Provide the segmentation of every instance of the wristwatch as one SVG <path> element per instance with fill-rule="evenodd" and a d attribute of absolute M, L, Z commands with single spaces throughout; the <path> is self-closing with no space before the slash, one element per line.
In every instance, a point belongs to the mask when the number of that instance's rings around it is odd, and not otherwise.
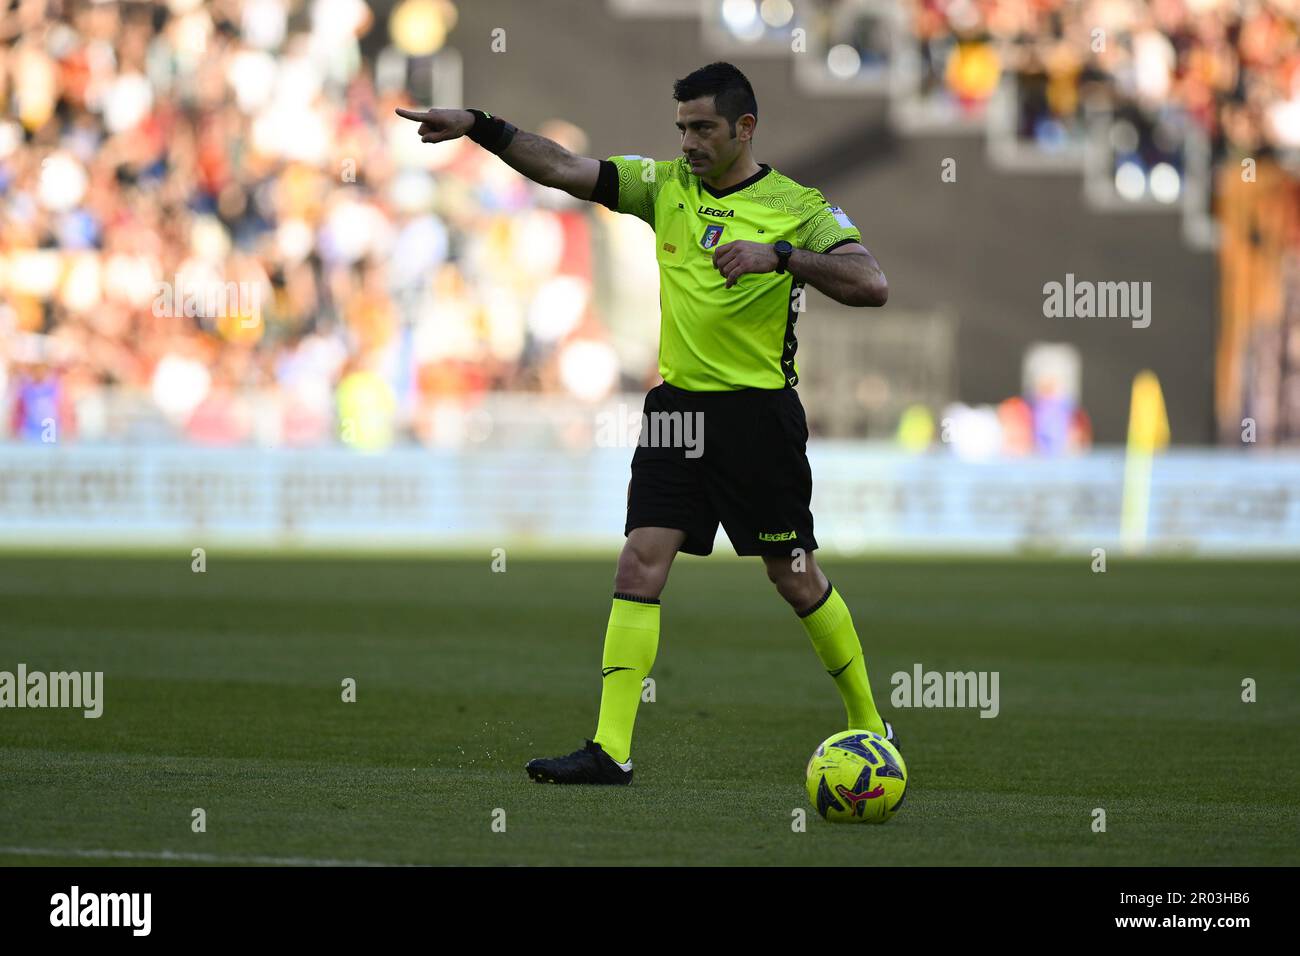
<path fill-rule="evenodd" d="M 773 245 L 778 258 L 778 264 L 775 270 L 776 274 L 786 274 L 788 262 L 793 251 L 793 247 L 790 242 L 783 240 L 779 240 Z"/>

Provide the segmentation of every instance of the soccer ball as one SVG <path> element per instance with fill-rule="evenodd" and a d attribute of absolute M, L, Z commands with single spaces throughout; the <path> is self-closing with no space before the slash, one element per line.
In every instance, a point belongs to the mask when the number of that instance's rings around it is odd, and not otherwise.
<path fill-rule="evenodd" d="M 810 800 L 824 819 L 838 823 L 883 823 L 891 819 L 903 801 L 907 782 L 907 770 L 901 755 L 894 745 L 879 734 L 863 730 L 849 730 L 832 736 L 819 745 L 807 765 L 806 786 Z"/>

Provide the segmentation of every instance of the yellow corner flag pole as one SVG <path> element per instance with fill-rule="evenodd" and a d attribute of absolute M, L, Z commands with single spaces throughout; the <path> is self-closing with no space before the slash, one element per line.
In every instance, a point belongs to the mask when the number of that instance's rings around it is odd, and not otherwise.
<path fill-rule="evenodd" d="M 1144 370 L 1135 377 L 1132 388 L 1124 476 L 1121 519 L 1121 544 L 1126 553 L 1140 552 L 1145 548 L 1147 536 L 1153 456 L 1156 451 L 1167 447 L 1170 438 L 1168 418 L 1161 388 L 1156 375 L 1149 370 Z"/>

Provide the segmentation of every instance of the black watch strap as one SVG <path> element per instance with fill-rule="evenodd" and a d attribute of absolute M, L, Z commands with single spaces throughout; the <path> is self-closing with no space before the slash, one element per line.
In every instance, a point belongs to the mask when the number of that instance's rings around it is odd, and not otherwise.
<path fill-rule="evenodd" d="M 775 244 L 775 250 L 778 257 L 778 265 L 775 271 L 778 274 L 783 274 L 787 272 L 789 259 L 793 252 L 793 247 L 787 240 L 780 240 Z"/>

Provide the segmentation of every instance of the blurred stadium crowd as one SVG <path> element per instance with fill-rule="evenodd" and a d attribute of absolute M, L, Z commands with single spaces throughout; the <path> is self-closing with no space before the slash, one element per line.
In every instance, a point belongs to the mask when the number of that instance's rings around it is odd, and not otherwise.
<path fill-rule="evenodd" d="M 621 386 L 640 387 L 654 368 L 654 343 L 636 341 L 649 304 L 615 303 L 632 328 L 612 347 L 613 329 L 593 301 L 593 257 L 635 273 L 637 235 L 608 213 L 598 231 L 587 204 L 529 182 L 468 141 L 424 147 L 391 108 L 408 102 L 401 88 L 381 90 L 360 55 L 359 39 L 376 24 L 361 0 L 232 0 L 155 3 L 22 1 L 5 15 L 0 58 L 0 391 L 7 391 L 6 424 L 17 439 L 87 437 L 162 426 L 137 405 L 150 405 L 190 440 L 207 443 L 311 444 L 337 436 L 362 446 L 384 446 L 398 431 L 423 437 L 440 395 L 464 399 L 493 390 L 560 392 L 595 398 Z M 454 23 L 454 6 L 425 4 L 432 17 L 407 29 L 445 29 Z M 581 132 L 557 122 L 541 132 L 580 150 Z"/>
<path fill-rule="evenodd" d="M 435 48 L 456 23 L 452 0 L 405 0 L 384 24 L 362 0 L 0 1 L 0 267 L 0 433 L 19 440 L 80 439 L 174 437 L 210 444 L 307 445 L 336 440 L 375 449 L 397 440 L 438 442 L 442 409 L 505 392 L 597 399 L 654 383 L 657 322 L 650 238 L 638 222 L 530 183 L 468 141 L 425 147 L 391 113 L 409 100 L 405 74 L 395 82 L 360 54 L 362 37 L 389 33 L 386 53 Z M 1293 0 L 913 0 L 912 27 L 933 81 L 971 110 L 989 99 L 1005 69 L 1022 77 L 1021 133 L 1045 147 L 1069 137 L 1090 84 L 1102 86 L 1151 115 L 1185 114 L 1211 134 L 1221 157 L 1300 148 L 1300 49 Z M 581 152 L 583 131 L 556 120 L 539 131 Z M 1153 138 L 1154 147 L 1176 155 L 1178 145 Z"/>
<path fill-rule="evenodd" d="M 929 87 L 944 86 L 965 110 L 979 110 L 995 92 L 1004 71 L 1015 73 L 1026 90 L 1021 99 L 1020 133 L 1047 148 L 1068 138 L 1077 125 L 1090 87 L 1098 88 L 1113 109 L 1134 108 L 1152 117 L 1179 111 L 1213 137 L 1220 150 L 1236 150 L 1255 156 L 1261 145 L 1300 150 L 1300 2 L 1296 0 L 911 0 Z M 1176 144 L 1164 142 L 1162 148 L 1171 152 Z"/>

